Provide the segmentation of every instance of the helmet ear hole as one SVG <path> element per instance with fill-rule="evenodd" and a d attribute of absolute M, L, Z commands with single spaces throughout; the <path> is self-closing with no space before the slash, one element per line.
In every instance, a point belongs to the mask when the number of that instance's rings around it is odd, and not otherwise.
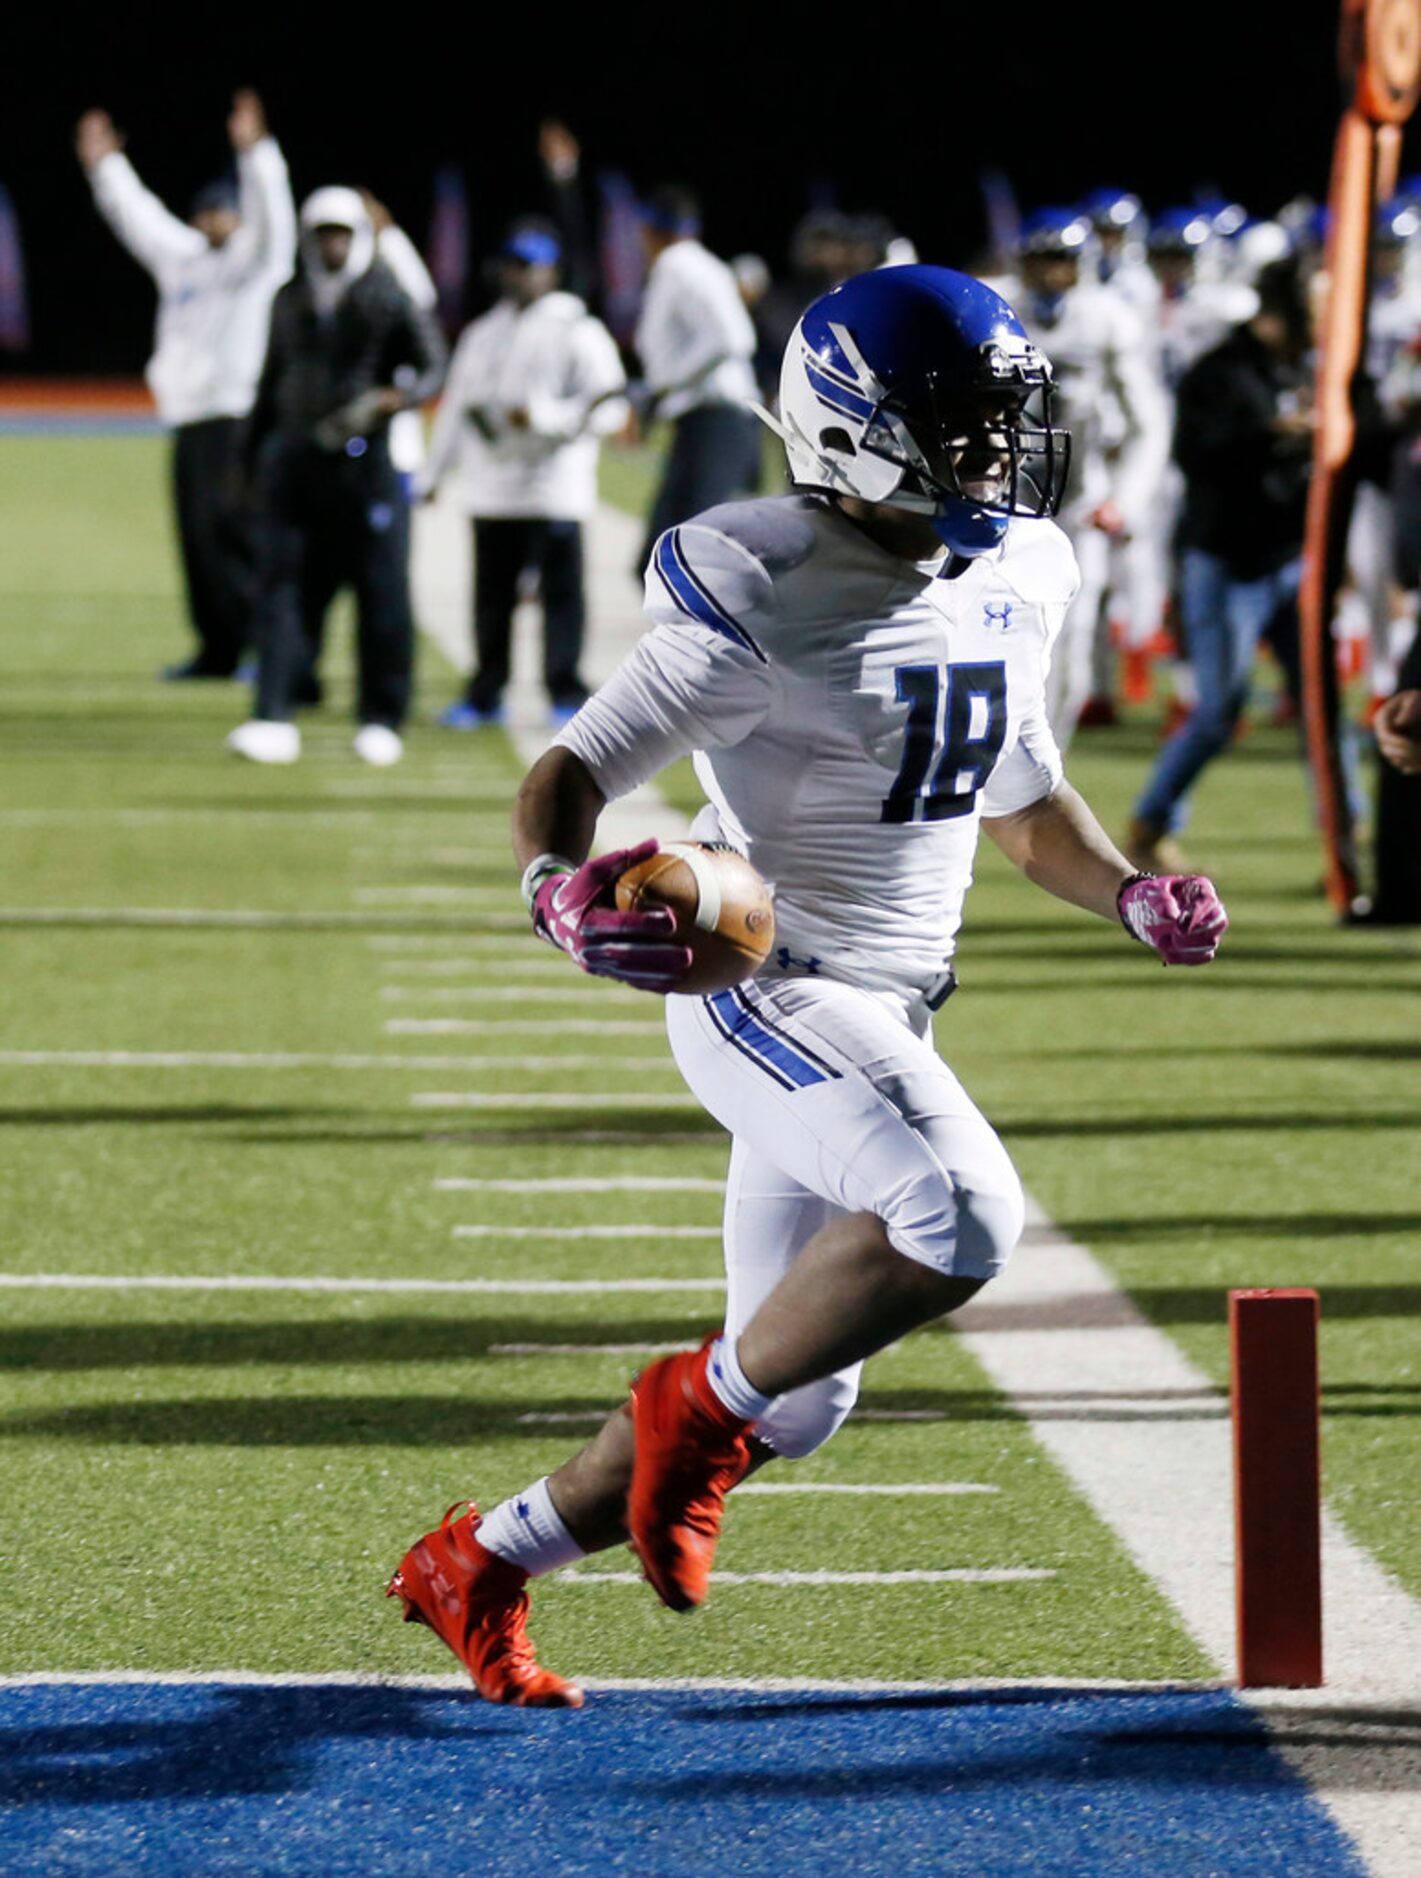
<path fill-rule="evenodd" d="M 819 445 L 822 450 L 842 455 L 852 456 L 856 453 L 854 443 L 845 429 L 833 427 L 819 431 Z"/>

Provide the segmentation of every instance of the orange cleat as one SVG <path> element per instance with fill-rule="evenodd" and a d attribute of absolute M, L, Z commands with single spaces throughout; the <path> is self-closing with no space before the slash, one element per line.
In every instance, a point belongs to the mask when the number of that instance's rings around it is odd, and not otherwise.
<path fill-rule="evenodd" d="M 726 1495 L 746 1473 L 750 1458 L 746 1436 L 752 1424 L 733 1415 L 713 1392 L 706 1374 L 711 1338 L 699 1351 L 669 1355 L 646 1368 L 631 1387 L 636 1454 L 627 1506 L 630 1541 L 656 1594 L 669 1609 L 683 1612 L 705 1601 Z"/>
<path fill-rule="evenodd" d="M 416 1621 L 432 1629 L 467 1668 L 480 1695 L 489 1701 L 516 1706 L 581 1708 L 585 1695 L 580 1687 L 539 1667 L 525 1627 L 529 1608 L 526 1571 L 483 1547 L 475 1535 L 481 1518 L 471 1502 L 459 1501 L 446 1512 L 439 1528 L 425 1535 L 406 1553 L 385 1592 L 402 1600 L 406 1622 Z M 468 1517 L 453 1522 L 453 1514 L 467 1505 Z"/>

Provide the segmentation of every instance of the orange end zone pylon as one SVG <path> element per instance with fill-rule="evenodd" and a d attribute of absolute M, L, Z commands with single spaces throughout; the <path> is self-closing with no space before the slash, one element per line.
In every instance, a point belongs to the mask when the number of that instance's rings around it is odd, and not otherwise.
<path fill-rule="evenodd" d="M 1354 386 L 1362 365 L 1369 298 L 1371 235 L 1376 203 L 1394 190 L 1402 125 L 1411 115 L 1421 94 L 1421 0 L 1342 0 L 1340 46 L 1342 74 L 1350 95 L 1337 131 L 1331 178 L 1325 264 L 1328 286 L 1321 322 L 1315 392 L 1317 419 L 1299 601 L 1306 731 L 1331 902 L 1338 915 L 1346 915 L 1358 900 L 1359 878 L 1340 750 L 1341 687 L 1332 633 L 1333 612 L 1342 574 L 1354 486 L 1353 461 L 1356 432 Z"/>
<path fill-rule="evenodd" d="M 1319 1687 L 1323 1680 L 1321 1574 L 1320 1411 L 1317 1341 L 1319 1298 L 1311 1289 L 1262 1289 L 1229 1292 L 1235 1497 L 1238 1680 L 1241 1687 Z"/>

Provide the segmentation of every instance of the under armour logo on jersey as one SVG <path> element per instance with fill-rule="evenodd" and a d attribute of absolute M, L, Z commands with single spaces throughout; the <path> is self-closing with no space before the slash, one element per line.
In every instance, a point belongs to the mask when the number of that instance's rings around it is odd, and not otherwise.
<path fill-rule="evenodd" d="M 998 626 L 1004 631 L 1009 629 L 1013 608 L 1011 602 L 985 602 L 984 607 L 984 623 L 988 626 Z"/>
<path fill-rule="evenodd" d="M 794 954 L 787 946 L 782 946 L 777 949 L 775 956 L 780 969 L 784 971 L 796 971 L 812 976 L 819 975 L 821 961 L 815 956 L 804 957 Z"/>

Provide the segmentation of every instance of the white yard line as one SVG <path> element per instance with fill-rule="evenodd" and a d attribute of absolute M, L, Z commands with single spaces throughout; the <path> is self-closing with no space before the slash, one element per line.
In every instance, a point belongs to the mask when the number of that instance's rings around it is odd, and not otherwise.
<path fill-rule="evenodd" d="M 436 1190 L 454 1192 L 476 1191 L 514 1193 L 699 1192 L 724 1194 L 724 1180 L 670 1177 L 626 1176 L 622 1177 L 519 1179 L 487 1179 L 468 1177 L 439 1178 L 432 1183 Z"/>
<path fill-rule="evenodd" d="M 520 953 L 489 957 L 454 957 L 420 960 L 406 958 L 390 960 L 385 967 L 388 972 L 411 978 L 438 978 L 498 974 L 509 971 L 539 975 L 568 973 L 568 960 L 563 956 L 531 957 Z"/>
<path fill-rule="evenodd" d="M 394 1019 L 385 1021 L 384 1032 L 393 1035 L 510 1035 L 521 1034 L 544 1035 L 635 1035 L 664 1034 L 664 1025 L 659 1021 L 607 1019 L 490 1020 L 437 1018 L 433 1019 Z"/>
<path fill-rule="evenodd" d="M 718 1244 L 722 1236 L 721 1225 L 697 1226 L 635 1223 L 567 1226 L 505 1226 L 485 1224 L 457 1225 L 452 1228 L 452 1237 L 465 1239 L 508 1238 L 568 1241 L 647 1239 L 687 1239 L 710 1240 Z"/>
<path fill-rule="evenodd" d="M 382 987 L 382 1000 L 416 1002 L 426 1005 L 507 1005 L 515 1000 L 518 1004 L 585 1005 L 601 1002 L 617 1007 L 638 1006 L 645 1009 L 649 994 L 611 980 L 581 973 L 581 978 L 559 985 L 504 979 L 478 985 L 454 986 Z M 658 1021 L 653 1025 L 664 1032 L 664 1021 Z"/>
<path fill-rule="evenodd" d="M 618 1095 L 590 1094 L 423 1092 L 410 1095 L 410 1106 L 429 1109 L 514 1110 L 561 1109 L 701 1109 L 695 1096 L 678 1092 L 661 1093 L 633 1090 Z M 647 1146 L 662 1138 L 624 1135 L 620 1139 L 641 1140 Z"/>
<path fill-rule="evenodd" d="M 0 907 L 0 926 L 30 926 L 77 925 L 103 927 L 177 926 L 246 929 L 310 929 L 362 927 L 375 918 L 427 925 L 427 920 L 412 913 L 333 910 L 215 909 L 153 907 Z M 488 926 L 505 925 L 511 930 L 526 931 L 527 919 L 521 911 L 478 913 L 481 924 Z M 452 934 L 463 930 L 452 920 L 439 929 Z"/>
<path fill-rule="evenodd" d="M 0 1290 L 53 1290 L 241 1292 L 276 1292 L 509 1295 L 587 1295 L 654 1292 L 714 1292 L 724 1290 L 724 1274 L 709 1274 L 704 1277 L 657 1277 L 597 1280 L 469 1279 L 445 1280 L 339 1276 L 125 1275 L 66 1273 L 0 1273 Z"/>
<path fill-rule="evenodd" d="M 416 1001 L 426 1004 L 506 1004 L 515 997 L 519 1003 L 586 1004 L 594 1000 L 622 1004 L 643 1002 L 651 995 L 627 985 L 582 974 L 583 981 L 558 986 L 505 981 L 477 986 L 384 987 L 381 997 L 391 1001 Z"/>
<path fill-rule="evenodd" d="M 501 1073 L 561 1069 L 602 1069 L 608 1061 L 604 1055 L 527 1056 L 523 1054 L 454 1056 L 388 1053 L 377 1054 L 79 1051 L 0 1051 L 0 1067 L 72 1067 L 138 1069 L 219 1069 L 269 1071 L 320 1069 L 351 1071 L 412 1071 L 424 1073 L 440 1070 L 497 1071 Z M 669 1055 L 619 1058 L 619 1066 L 638 1071 L 675 1071 Z"/>
<path fill-rule="evenodd" d="M 936 1584 L 1005 1584 L 1038 1582 L 1057 1578 L 1057 1570 L 1048 1568 L 1005 1567 L 886 1571 L 807 1571 L 711 1572 L 711 1584 L 726 1586 L 755 1585 L 800 1588 L 820 1588 L 840 1586 L 898 1586 Z M 570 1569 L 540 1581 L 539 1590 L 555 1585 L 600 1586 L 606 1585 L 646 1587 L 645 1575 L 632 1571 L 599 1572 Z"/>

